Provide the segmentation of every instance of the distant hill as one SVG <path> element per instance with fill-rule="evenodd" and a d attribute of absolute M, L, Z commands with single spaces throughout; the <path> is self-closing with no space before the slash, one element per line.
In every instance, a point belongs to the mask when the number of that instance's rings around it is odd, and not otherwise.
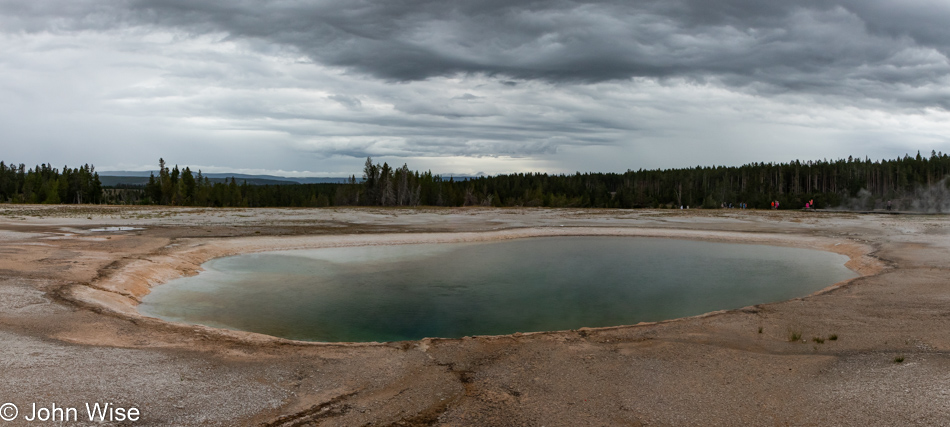
<path fill-rule="evenodd" d="M 149 179 L 148 177 L 130 176 L 106 176 L 100 175 L 100 181 L 104 187 L 114 187 L 118 185 L 141 186 L 146 185 Z M 250 185 L 296 185 L 300 183 L 293 181 L 251 178 L 245 178 L 234 176 L 235 180 L 239 184 L 246 182 Z M 231 178 L 229 175 L 227 178 L 208 178 L 213 183 L 229 183 Z"/>
<path fill-rule="evenodd" d="M 232 177 L 239 183 L 246 181 L 249 185 L 284 185 L 326 183 L 346 183 L 349 178 L 325 177 L 283 177 L 268 175 L 259 175 L 224 173 L 202 173 L 212 182 L 229 182 Z M 103 186 L 112 187 L 119 185 L 145 186 L 151 174 L 158 176 L 158 171 L 99 171 L 100 181 Z"/>

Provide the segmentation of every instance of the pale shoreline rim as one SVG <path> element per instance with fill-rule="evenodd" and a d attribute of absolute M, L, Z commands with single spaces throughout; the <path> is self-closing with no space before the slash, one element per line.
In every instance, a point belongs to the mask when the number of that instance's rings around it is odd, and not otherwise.
<path fill-rule="evenodd" d="M 182 333 L 198 333 L 229 341 L 251 344 L 278 344 L 300 346 L 332 346 L 355 347 L 377 346 L 405 342 L 457 341 L 474 338 L 492 339 L 638 328 L 708 317 L 770 305 L 787 303 L 816 297 L 847 285 L 858 279 L 877 274 L 887 267 L 871 255 L 874 249 L 867 244 L 839 238 L 794 234 L 637 227 L 582 227 L 548 226 L 507 228 L 487 231 L 449 232 L 362 233 L 327 235 L 237 237 L 220 239 L 198 238 L 184 238 L 169 247 L 168 254 L 144 258 L 140 260 L 163 269 L 162 274 L 136 276 L 142 266 L 135 262 L 96 282 L 72 286 L 61 294 L 65 298 L 99 313 L 159 326 L 170 327 Z M 568 237 L 573 236 L 620 237 L 642 237 L 803 248 L 840 254 L 849 257 L 844 266 L 858 275 L 832 284 L 802 297 L 657 321 L 623 325 L 492 335 L 481 335 L 456 338 L 429 337 L 415 340 L 383 342 L 323 342 L 295 340 L 252 332 L 172 321 L 145 315 L 136 309 L 140 301 L 153 288 L 176 278 L 197 274 L 205 262 L 230 256 L 268 252 L 345 247 L 416 244 L 487 242 L 492 241 L 544 237 Z M 145 292 L 138 295 L 122 291 L 122 285 L 145 280 Z M 168 262 L 170 258 L 178 262 Z"/>

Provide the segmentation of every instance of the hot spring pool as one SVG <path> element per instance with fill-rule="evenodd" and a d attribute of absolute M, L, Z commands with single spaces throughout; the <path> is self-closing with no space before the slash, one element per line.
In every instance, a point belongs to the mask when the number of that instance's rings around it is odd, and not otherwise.
<path fill-rule="evenodd" d="M 843 265 L 848 257 L 823 251 L 769 246 L 636 237 L 544 237 L 490 242 L 351 247 L 247 254 L 211 260 L 203 265 L 205 270 L 196 276 L 178 279 L 152 289 L 138 308 L 143 314 L 168 320 L 261 333 L 291 339 L 328 342 L 412 340 L 427 337 L 455 337 L 621 325 L 676 318 L 803 296 L 857 275 Z"/>

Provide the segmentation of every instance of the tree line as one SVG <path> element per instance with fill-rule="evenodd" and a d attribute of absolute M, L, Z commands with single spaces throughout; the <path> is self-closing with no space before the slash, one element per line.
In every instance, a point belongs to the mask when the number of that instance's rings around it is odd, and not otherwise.
<path fill-rule="evenodd" d="M 226 183 L 212 182 L 199 171 L 169 166 L 160 158 L 158 176 L 152 175 L 146 185 L 102 190 L 93 167 L 64 168 L 62 173 L 46 165 L 26 170 L 23 165 L 0 168 L 0 201 L 29 203 L 130 203 L 187 206 L 246 207 L 403 206 L 487 206 L 647 208 L 715 208 L 743 203 L 751 208 L 768 209 L 772 201 L 779 201 L 782 209 L 798 209 L 811 200 L 817 208 L 849 207 L 871 209 L 891 200 L 897 208 L 908 207 L 923 188 L 948 187 L 946 178 L 950 171 L 950 155 L 932 152 L 929 156 L 916 155 L 878 161 L 850 157 L 846 159 L 779 163 L 753 163 L 735 167 L 717 166 L 627 171 L 623 173 L 588 173 L 562 174 L 522 173 L 459 179 L 410 170 L 406 164 L 397 167 L 366 160 L 361 178 L 352 175 L 346 183 L 267 185 L 252 185 L 232 179 Z"/>
<path fill-rule="evenodd" d="M 93 166 L 87 164 L 76 168 L 71 168 L 64 166 L 61 171 L 48 164 L 37 165 L 33 168 L 26 168 L 25 164 L 13 165 L 0 161 L 0 201 L 16 203 L 47 203 L 51 204 L 70 203 L 100 203 L 103 199 L 103 189 L 98 175 Z"/>

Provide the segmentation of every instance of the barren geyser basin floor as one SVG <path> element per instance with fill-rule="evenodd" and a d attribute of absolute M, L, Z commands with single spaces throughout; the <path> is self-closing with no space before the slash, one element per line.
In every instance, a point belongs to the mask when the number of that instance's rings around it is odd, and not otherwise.
<path fill-rule="evenodd" d="M 4 205 L 0 211 L 0 397 L 25 412 L 34 403 L 80 408 L 89 401 L 140 409 L 140 425 L 868 425 L 943 425 L 950 417 L 950 308 L 950 242 L 947 216 L 720 210 L 703 211 L 495 209 L 217 209 Z M 391 326 L 395 335 L 332 343 L 294 341 L 271 335 L 299 336 L 206 321 L 227 329 L 149 317 L 150 298 L 214 271 L 216 263 L 255 259 L 273 267 L 275 250 L 336 267 L 330 285 L 342 278 L 367 285 L 365 298 L 381 298 L 388 289 L 328 255 L 368 251 L 377 255 L 393 250 L 410 259 L 394 263 L 364 259 L 393 279 L 440 278 L 468 263 L 474 268 L 535 253 L 540 266 L 530 271 L 563 271 L 556 276 L 589 274 L 601 262 L 620 264 L 623 259 L 595 255 L 575 265 L 550 261 L 561 246 L 577 246 L 581 240 L 622 253 L 612 242 L 648 241 L 648 254 L 669 258 L 657 245 L 717 245 L 755 250 L 775 263 L 787 262 L 795 251 L 819 255 L 805 263 L 836 265 L 844 275 L 832 278 L 812 268 L 824 281 L 785 295 L 651 318 L 611 318 L 582 327 L 568 325 L 570 316 L 551 316 L 566 326 L 517 328 L 443 334 L 462 338 L 431 338 L 424 322 Z M 536 308 L 557 302 L 525 297 L 520 309 L 477 306 L 479 294 L 466 294 L 474 284 L 453 288 L 454 278 L 431 297 L 413 295 L 400 306 L 424 306 L 471 319 L 501 313 L 534 320 Z M 624 304 L 623 299 L 587 300 L 613 290 L 597 288 L 594 292 L 556 293 L 595 307 Z M 751 288 L 716 288 L 699 299 L 702 304 L 726 294 L 752 294 Z M 441 299 L 458 292 L 479 309 L 468 312 Z M 762 282 L 732 266 L 716 274 L 749 276 L 751 286 Z M 792 286 L 805 282 L 805 272 L 787 270 Z M 230 292 L 214 308 L 240 307 Z M 262 302 L 280 293 L 257 288 L 253 297 Z M 420 273 L 414 262 L 434 266 L 434 272 Z M 432 248 L 457 257 L 433 259 Z M 722 259 L 741 249 L 711 251 Z M 325 310 L 348 304 L 330 299 Z M 520 246 L 545 241 L 544 250 Z M 488 281 L 497 282 L 513 273 L 504 271 Z M 350 330 L 381 323 L 377 318 Z M 288 282 L 287 295 L 301 291 Z M 625 265 L 627 273 L 645 268 Z"/>

